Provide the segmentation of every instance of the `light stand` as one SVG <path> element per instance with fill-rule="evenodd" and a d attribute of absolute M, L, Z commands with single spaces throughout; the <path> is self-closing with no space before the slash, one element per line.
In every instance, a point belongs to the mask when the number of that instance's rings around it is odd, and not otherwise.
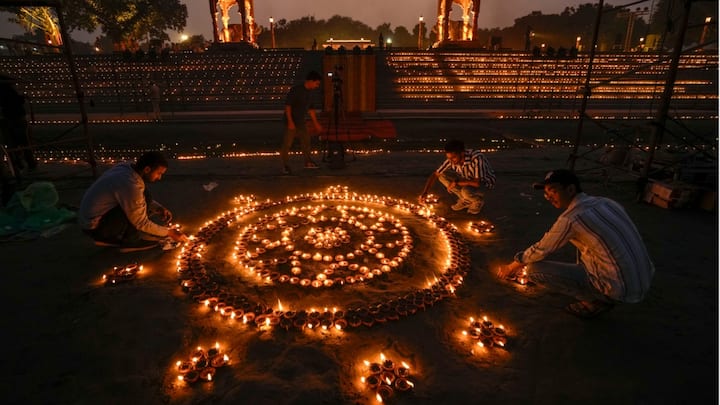
<path fill-rule="evenodd" d="M 344 116 L 343 107 L 343 91 L 342 87 L 343 81 L 341 75 L 343 68 L 341 65 L 334 65 L 334 72 L 329 74 L 333 88 L 333 93 L 331 109 L 331 113 L 328 118 L 325 153 L 323 155 L 323 161 L 328 163 L 331 169 L 339 169 L 345 167 L 345 148 L 340 136 L 340 128 L 341 112 Z"/>

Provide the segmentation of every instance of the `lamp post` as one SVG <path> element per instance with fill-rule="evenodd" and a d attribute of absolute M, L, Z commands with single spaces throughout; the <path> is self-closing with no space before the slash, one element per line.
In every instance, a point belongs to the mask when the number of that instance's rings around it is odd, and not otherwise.
<path fill-rule="evenodd" d="M 705 21 L 699 42 L 701 46 L 704 44 L 708 29 L 712 19 L 711 17 L 706 17 L 704 21 Z"/>
<path fill-rule="evenodd" d="M 576 42 L 575 47 L 578 51 L 580 51 L 581 45 L 581 40 L 582 40 L 581 36 L 577 36 L 576 38 Z"/>
<path fill-rule="evenodd" d="M 639 40 L 639 51 L 642 52 L 644 51 L 644 46 L 645 38 L 643 37 L 642 36 Z"/>
<path fill-rule="evenodd" d="M 628 19 L 625 40 L 623 47 L 623 51 L 627 52 L 630 51 L 630 47 L 632 39 L 633 30 L 634 30 L 635 21 L 638 17 L 642 15 L 649 14 L 650 10 L 646 7 L 642 9 L 638 7 L 633 11 L 622 12 L 617 15 L 620 17 L 628 16 Z"/>
<path fill-rule="evenodd" d="M 271 16 L 269 19 L 271 34 L 271 45 L 272 49 L 275 49 L 276 47 L 275 33 L 274 24 L 274 18 Z"/>
<path fill-rule="evenodd" d="M 528 50 L 532 48 L 536 35 L 536 33 L 535 32 L 531 30 L 529 33 L 529 39 L 528 44 L 529 42 Z"/>
<path fill-rule="evenodd" d="M 424 19 L 422 15 L 420 17 L 419 15 L 418 35 L 418 49 L 420 50 L 424 47 L 422 46 L 423 44 L 422 37 L 423 23 Z"/>

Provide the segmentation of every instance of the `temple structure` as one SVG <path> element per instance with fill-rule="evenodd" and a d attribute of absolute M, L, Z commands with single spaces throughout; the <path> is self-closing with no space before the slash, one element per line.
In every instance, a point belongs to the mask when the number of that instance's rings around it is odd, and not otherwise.
<path fill-rule="evenodd" d="M 254 12 L 254 0 L 209 0 L 209 3 L 213 26 L 213 35 L 215 43 L 221 43 L 244 42 L 252 44 L 256 44 L 257 27 L 255 23 Z M 240 24 L 230 24 L 230 11 L 234 6 L 238 6 L 238 12 L 240 16 Z M 219 19 L 223 25 L 217 24 Z"/>
<path fill-rule="evenodd" d="M 437 30 L 439 42 L 456 41 L 472 41 L 477 30 L 477 23 L 480 4 L 480 0 L 438 0 L 438 11 Z M 462 19 L 458 28 L 457 25 L 451 25 L 450 16 L 453 4 L 458 4 L 462 11 Z"/>

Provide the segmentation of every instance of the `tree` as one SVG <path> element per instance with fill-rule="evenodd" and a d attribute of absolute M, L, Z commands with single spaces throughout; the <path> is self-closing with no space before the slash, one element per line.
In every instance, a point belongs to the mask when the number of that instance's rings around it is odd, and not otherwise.
<path fill-rule="evenodd" d="M 180 31 L 185 27 L 187 20 L 187 7 L 178 0 L 62 0 L 63 6 L 63 13 L 72 29 L 78 29 L 92 32 L 98 28 L 116 44 L 121 44 L 126 47 L 132 46 L 141 40 L 148 40 L 152 38 L 164 40 L 169 38 L 165 31 L 170 30 Z"/>
<path fill-rule="evenodd" d="M 384 23 L 380 25 L 375 29 L 375 37 L 379 37 L 381 33 L 382 35 L 385 40 L 390 39 L 391 39 L 392 35 L 391 23 Z"/>
<path fill-rule="evenodd" d="M 27 32 L 34 33 L 37 31 L 43 31 L 47 43 L 51 45 L 61 45 L 62 41 L 57 18 L 50 7 L 14 7 L 8 11 L 13 11 L 16 15 L 10 21 L 17 23 L 24 27 Z"/>
<path fill-rule="evenodd" d="M 193 35 L 189 37 L 187 41 L 189 48 L 195 52 L 204 52 L 207 42 L 203 35 L 199 34 L 200 35 Z"/>
<path fill-rule="evenodd" d="M 315 39 L 319 46 L 330 38 L 339 39 L 358 39 L 363 38 L 370 39 L 374 34 L 373 29 L 365 24 L 347 17 L 336 15 L 327 20 L 317 20 L 313 17 L 309 16 L 304 17 L 284 23 L 279 22 L 275 27 L 276 42 L 278 47 L 283 48 L 291 47 L 298 48 L 309 48 Z M 268 47 L 270 43 L 269 32 L 268 28 L 266 32 L 260 35 L 257 40 L 260 46 Z"/>
<path fill-rule="evenodd" d="M 28 33 L 33 34 L 37 33 L 38 31 L 42 32 L 45 38 L 43 42 L 52 45 L 62 45 L 62 39 L 59 28 L 57 16 L 53 13 L 53 9 L 49 7 L 0 7 L 0 11 L 4 11 L 14 14 L 7 20 L 16 23 L 22 26 Z"/>

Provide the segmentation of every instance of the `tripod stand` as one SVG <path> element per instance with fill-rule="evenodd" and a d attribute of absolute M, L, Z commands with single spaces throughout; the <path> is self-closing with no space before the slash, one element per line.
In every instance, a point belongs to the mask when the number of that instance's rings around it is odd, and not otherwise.
<path fill-rule="evenodd" d="M 325 138 L 326 142 L 322 160 L 328 163 L 330 168 L 338 169 L 345 167 L 345 148 L 340 135 L 340 123 L 341 117 L 344 121 L 342 78 L 340 74 L 343 68 L 339 65 L 335 65 L 334 72 L 330 74 L 333 90 L 331 113 L 328 117 L 328 121 L 327 130 Z"/>

